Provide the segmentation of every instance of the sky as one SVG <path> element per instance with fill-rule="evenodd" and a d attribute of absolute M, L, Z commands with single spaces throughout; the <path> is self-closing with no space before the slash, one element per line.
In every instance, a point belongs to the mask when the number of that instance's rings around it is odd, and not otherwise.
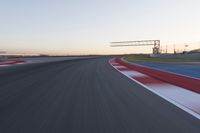
<path fill-rule="evenodd" d="M 152 47 L 119 47 L 117 48 L 109 47 L 109 42 L 116 41 L 142 40 L 157 39 L 161 40 L 161 45 L 164 50 L 167 46 L 169 52 L 173 51 L 174 46 L 179 50 L 183 50 L 186 43 L 190 46 L 185 50 L 200 48 L 200 0 L 0 0 L 0 51 L 7 51 L 7 53 L 45 54 L 63 55 L 88 54 L 117 54 L 140 53 L 152 53 Z"/>

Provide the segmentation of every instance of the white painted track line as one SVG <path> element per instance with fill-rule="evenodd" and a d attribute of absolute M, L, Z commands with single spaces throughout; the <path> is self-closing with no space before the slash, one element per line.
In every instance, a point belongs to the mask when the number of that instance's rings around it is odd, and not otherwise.
<path fill-rule="evenodd" d="M 146 84 L 140 82 L 134 79 L 133 77 L 148 77 L 149 79 L 149 76 L 133 70 L 118 70 L 124 66 L 115 66 L 113 65 L 114 61 L 109 61 L 110 65 L 112 66 L 118 71 L 133 81 L 139 84 L 150 91 L 161 97 L 171 103 L 180 108 L 186 112 L 199 119 L 200 119 L 200 94 L 196 93 L 186 89 L 173 85 L 168 83 L 164 83 L 164 81 L 162 84 L 156 83 L 150 84 L 146 83 Z"/>
<path fill-rule="evenodd" d="M 133 77 L 147 77 L 147 75 L 141 73 L 136 71 L 129 71 L 125 70 L 124 72 L 123 70 L 123 74 Z M 115 68 L 117 68 L 116 65 Z"/>

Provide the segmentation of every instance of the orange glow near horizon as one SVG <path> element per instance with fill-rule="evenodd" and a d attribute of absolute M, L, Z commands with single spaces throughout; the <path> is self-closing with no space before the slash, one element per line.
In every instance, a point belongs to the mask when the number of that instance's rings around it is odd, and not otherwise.
<path fill-rule="evenodd" d="M 141 53 L 152 53 L 152 47 L 135 47 L 113 48 L 109 47 L 109 42 L 115 41 L 134 40 L 142 40 L 157 39 L 161 40 L 162 49 L 166 50 L 166 44 L 169 53 L 172 53 L 175 45 L 178 51 L 183 51 L 186 43 L 190 46 L 185 49 L 190 50 L 200 48 L 200 27 L 199 25 L 200 21 L 199 10 L 200 1 L 194 0 L 185 0 L 181 1 L 177 0 L 160 1 L 154 0 L 150 1 L 144 0 L 139 1 L 129 0 L 119 0 L 116 2 L 115 0 L 103 1 L 95 1 L 85 2 L 81 1 L 77 2 L 70 1 L 50 1 L 46 0 L 40 1 L 27 1 L 25 2 L 21 0 L 17 1 L 11 0 L 12 2 L 4 1 L 0 2 L 1 15 L 0 28 L 0 50 L 9 53 L 34 54 L 72 55 L 107 54 L 118 54 Z"/>

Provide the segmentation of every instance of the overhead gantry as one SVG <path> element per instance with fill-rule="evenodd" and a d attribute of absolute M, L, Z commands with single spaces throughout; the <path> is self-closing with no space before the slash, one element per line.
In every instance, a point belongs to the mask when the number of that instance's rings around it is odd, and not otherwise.
<path fill-rule="evenodd" d="M 133 46 L 152 46 L 150 45 L 155 46 L 151 49 L 153 50 L 153 54 L 160 54 L 160 40 L 142 40 L 140 41 L 125 41 L 115 42 L 111 42 L 111 45 L 109 46 L 114 47 L 118 47 Z"/>

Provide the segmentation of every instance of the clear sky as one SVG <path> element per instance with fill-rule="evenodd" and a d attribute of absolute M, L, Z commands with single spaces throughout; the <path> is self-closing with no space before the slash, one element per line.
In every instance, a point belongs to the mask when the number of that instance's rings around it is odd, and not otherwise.
<path fill-rule="evenodd" d="M 114 41 L 157 39 L 161 40 L 163 49 L 168 44 L 169 51 L 173 49 L 173 45 L 176 44 L 176 49 L 183 49 L 184 43 L 190 43 L 187 50 L 200 47 L 200 0 L 0 0 L 0 51 L 6 51 L 10 53 L 33 53 L 56 54 L 95 54 L 138 53 L 151 52 L 151 47 L 135 47 L 113 48 L 109 48 L 109 42 Z"/>

